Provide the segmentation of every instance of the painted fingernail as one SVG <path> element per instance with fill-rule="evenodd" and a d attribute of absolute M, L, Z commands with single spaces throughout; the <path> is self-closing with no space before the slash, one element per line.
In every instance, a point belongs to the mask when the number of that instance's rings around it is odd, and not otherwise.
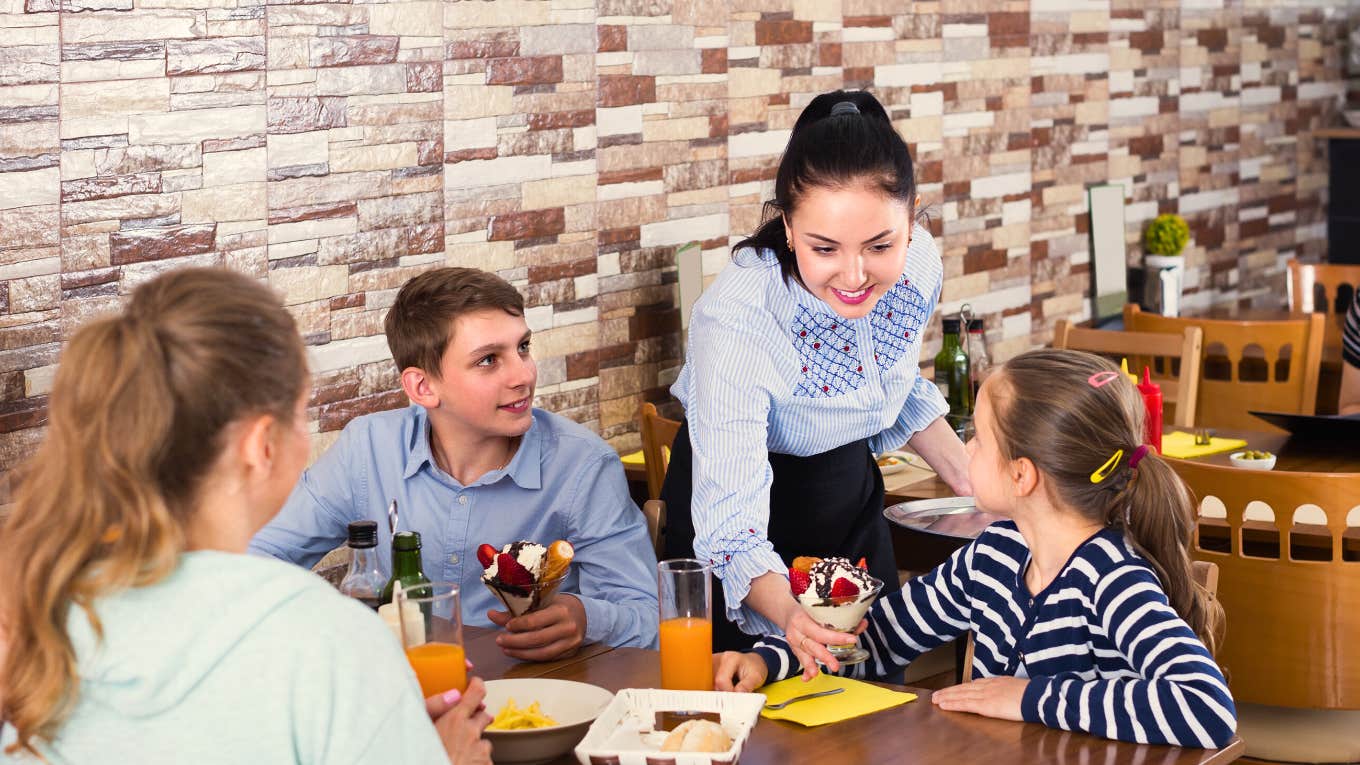
<path fill-rule="evenodd" d="M 474 668 L 474 667 L 473 663 L 469 660 L 465 659 L 465 664 L 467 669 L 470 670 Z"/>
<path fill-rule="evenodd" d="M 462 693 L 456 689 L 451 689 L 443 694 L 442 699 L 445 703 L 450 705 L 458 703 L 462 696 Z"/>

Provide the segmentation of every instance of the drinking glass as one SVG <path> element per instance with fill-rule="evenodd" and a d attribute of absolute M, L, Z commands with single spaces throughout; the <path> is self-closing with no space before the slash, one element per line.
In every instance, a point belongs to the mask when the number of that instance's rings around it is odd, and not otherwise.
<path fill-rule="evenodd" d="M 459 586 L 455 583 L 435 582 L 429 585 L 397 591 L 394 596 L 405 653 L 419 681 L 423 696 L 428 698 L 454 689 L 465 691 L 468 682 L 462 633 Z"/>
<path fill-rule="evenodd" d="M 658 597 L 660 613 L 660 644 L 661 688 L 671 690 L 713 690 L 711 590 L 711 567 L 698 559 L 670 559 L 658 563 Z"/>

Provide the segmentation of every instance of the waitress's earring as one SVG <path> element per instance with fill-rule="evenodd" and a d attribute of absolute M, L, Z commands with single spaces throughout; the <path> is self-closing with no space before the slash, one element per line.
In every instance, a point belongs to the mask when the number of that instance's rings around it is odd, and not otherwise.
<path fill-rule="evenodd" d="M 786 239 L 786 244 L 787 248 L 791 251 L 793 251 L 793 246 L 791 240 L 792 239 Z"/>

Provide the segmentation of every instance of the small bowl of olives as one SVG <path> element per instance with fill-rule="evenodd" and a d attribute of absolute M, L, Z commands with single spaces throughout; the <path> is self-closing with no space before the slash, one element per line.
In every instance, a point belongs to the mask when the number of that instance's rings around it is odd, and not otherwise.
<path fill-rule="evenodd" d="M 1234 466 L 1245 469 L 1258 470 L 1272 470 L 1276 463 L 1276 456 L 1268 451 L 1252 450 L 1235 452 L 1230 455 L 1230 461 Z"/>

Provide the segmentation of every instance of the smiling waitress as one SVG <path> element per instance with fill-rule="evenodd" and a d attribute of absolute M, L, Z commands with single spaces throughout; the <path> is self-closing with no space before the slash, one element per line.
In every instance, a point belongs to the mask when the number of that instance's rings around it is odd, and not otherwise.
<path fill-rule="evenodd" d="M 852 637 L 819 626 L 804 613 L 790 593 L 786 566 L 796 555 L 866 557 L 870 572 L 885 582 L 884 592 L 899 589 L 890 533 L 883 515 L 884 485 L 873 454 L 909 443 L 959 495 L 971 494 L 963 445 L 942 417 L 949 409 L 937 387 L 918 373 L 921 342 L 940 295 L 943 264 L 930 233 L 914 224 L 917 202 L 911 155 L 879 102 L 869 93 L 838 91 L 817 96 L 799 116 L 778 169 L 775 192 L 760 230 L 735 248 L 734 257 L 694 306 L 684 367 L 671 391 L 684 406 L 686 418 L 675 441 L 662 496 L 668 505 L 667 556 L 708 560 L 722 585 L 714 589 L 715 649 L 749 647 L 760 633 L 784 632 L 800 661 L 837 665 L 824 645 L 853 642 Z"/>

